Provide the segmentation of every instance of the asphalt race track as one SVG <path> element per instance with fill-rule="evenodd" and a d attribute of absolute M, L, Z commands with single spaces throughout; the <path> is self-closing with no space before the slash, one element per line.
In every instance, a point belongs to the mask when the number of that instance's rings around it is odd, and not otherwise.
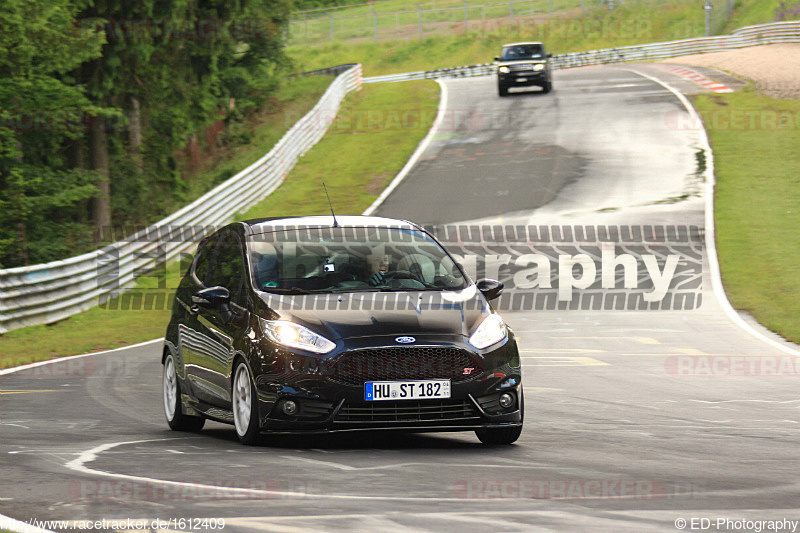
<path fill-rule="evenodd" d="M 12 518 L 78 520 L 225 517 L 225 531 L 637 531 L 676 531 L 676 519 L 799 520 L 800 375 L 730 375 L 721 370 L 703 375 L 680 375 L 669 365 L 679 356 L 707 357 L 718 361 L 770 361 L 777 365 L 793 364 L 798 352 L 765 332 L 768 340 L 754 336 L 727 314 L 714 295 L 710 265 L 705 265 L 703 306 L 693 311 L 544 311 L 504 313 L 522 341 L 527 425 L 515 446 L 488 448 L 472 434 L 352 435 L 266 439 L 260 447 L 239 446 L 232 427 L 210 422 L 199 436 L 168 431 L 161 405 L 160 342 L 56 363 L 1 376 L 0 510 Z M 654 68 L 595 67 L 555 73 L 552 94 L 530 92 L 499 99 L 492 77 L 447 81 L 447 111 L 440 128 L 418 162 L 376 213 L 427 223 L 466 221 L 575 224 L 705 224 L 705 189 L 698 163 L 705 158 L 701 131 L 677 126 L 687 113 L 679 98 L 652 78 L 662 78 L 685 93 L 698 88 Z"/>

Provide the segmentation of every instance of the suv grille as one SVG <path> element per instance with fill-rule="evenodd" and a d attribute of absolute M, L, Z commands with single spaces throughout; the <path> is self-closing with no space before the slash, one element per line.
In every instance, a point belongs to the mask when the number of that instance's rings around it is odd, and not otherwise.
<path fill-rule="evenodd" d="M 365 381 L 432 379 L 438 378 L 449 379 L 453 382 L 464 382 L 480 375 L 482 371 L 480 363 L 472 358 L 469 352 L 457 348 L 447 347 L 395 347 L 359 350 L 344 353 L 335 358 L 327 372 L 329 379 L 340 384 L 356 386 L 362 385 Z M 465 369 L 474 369 L 465 374 Z"/>
<path fill-rule="evenodd" d="M 532 64 L 516 64 L 514 65 L 509 65 L 509 70 L 513 72 L 529 71 L 533 71 L 534 69 L 534 65 Z"/>
<path fill-rule="evenodd" d="M 468 400 L 425 400 L 423 401 L 381 401 L 347 404 L 342 407 L 335 418 L 336 423 L 357 423 L 418 422 L 473 422 L 480 419 L 472 403 Z"/>

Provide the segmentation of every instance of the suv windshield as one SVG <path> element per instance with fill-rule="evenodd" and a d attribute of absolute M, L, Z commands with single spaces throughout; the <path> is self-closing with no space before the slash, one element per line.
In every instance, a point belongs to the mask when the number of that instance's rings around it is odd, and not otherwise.
<path fill-rule="evenodd" d="M 331 228 L 294 228 L 277 230 L 251 236 L 248 241 L 249 261 L 254 287 L 267 292 L 300 294 L 324 292 L 458 290 L 466 287 L 466 281 L 449 255 L 426 233 L 409 228 L 374 227 L 370 228 Z"/>
<path fill-rule="evenodd" d="M 507 60 L 532 59 L 543 59 L 544 57 L 543 47 L 539 44 L 526 44 L 522 45 L 513 45 L 502 48 L 501 60 Z"/>

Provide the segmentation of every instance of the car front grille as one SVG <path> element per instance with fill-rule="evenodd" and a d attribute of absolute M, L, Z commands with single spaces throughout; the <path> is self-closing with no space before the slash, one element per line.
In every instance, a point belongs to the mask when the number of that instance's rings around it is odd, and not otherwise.
<path fill-rule="evenodd" d="M 516 65 L 509 65 L 509 70 L 513 72 L 533 72 L 534 70 L 534 65 L 532 64 L 520 64 Z"/>
<path fill-rule="evenodd" d="M 473 405 L 469 400 L 416 400 L 414 401 L 380 401 L 357 403 L 345 403 L 335 417 L 334 423 L 364 424 L 377 423 L 424 423 L 433 422 L 466 423 L 479 422 L 480 418 Z"/>
<path fill-rule="evenodd" d="M 327 371 L 327 375 L 330 380 L 344 385 L 359 386 L 368 381 L 414 380 L 427 379 L 450 379 L 453 383 L 468 381 L 481 374 L 482 369 L 479 361 L 473 358 L 469 352 L 455 347 L 432 347 L 414 346 L 412 347 L 393 347 L 357 350 L 346 352 L 336 357 Z"/>

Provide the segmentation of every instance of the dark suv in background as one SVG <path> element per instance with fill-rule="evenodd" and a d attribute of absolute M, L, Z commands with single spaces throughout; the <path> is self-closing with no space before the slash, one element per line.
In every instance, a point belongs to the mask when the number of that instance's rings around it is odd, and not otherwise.
<path fill-rule="evenodd" d="M 500 56 L 494 57 L 498 64 L 497 75 L 499 96 L 507 96 L 509 87 L 528 86 L 540 86 L 545 94 L 552 90 L 551 66 L 549 59 L 553 55 L 547 52 L 542 42 L 523 42 L 521 43 L 512 43 L 504 45 Z"/>

